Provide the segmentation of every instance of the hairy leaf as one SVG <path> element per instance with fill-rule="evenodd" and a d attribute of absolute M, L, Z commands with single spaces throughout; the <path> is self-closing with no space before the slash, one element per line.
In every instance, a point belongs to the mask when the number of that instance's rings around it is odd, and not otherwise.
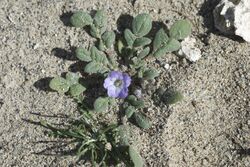
<path fill-rule="evenodd" d="M 134 43 L 134 47 L 142 47 L 151 43 L 151 39 L 144 37 L 140 37 L 142 38 L 137 38 Z"/>
<path fill-rule="evenodd" d="M 102 35 L 102 39 L 104 43 L 104 44 L 106 47 L 107 48 L 112 48 L 110 47 L 114 44 L 115 40 L 115 33 L 112 31 L 107 31 Z"/>
<path fill-rule="evenodd" d="M 88 62 L 92 60 L 90 56 L 90 52 L 85 49 L 86 48 L 78 47 L 76 50 L 76 56 L 79 60 L 83 61 Z"/>
<path fill-rule="evenodd" d="M 151 80 L 158 76 L 159 76 L 159 74 L 157 70 L 152 68 L 150 69 L 149 69 L 145 71 L 144 70 L 143 77 L 145 80 Z"/>
<path fill-rule="evenodd" d="M 181 46 L 180 42 L 177 40 L 172 38 L 166 43 L 168 44 L 166 44 L 162 47 L 157 50 L 154 54 L 155 57 L 160 57 L 169 52 L 173 52 L 179 50 Z"/>
<path fill-rule="evenodd" d="M 76 12 L 71 16 L 70 20 L 71 24 L 75 27 L 77 27 L 81 28 L 85 26 L 90 25 L 92 24 L 93 20 L 89 14 L 85 12 L 79 11 L 80 12 Z"/>
<path fill-rule="evenodd" d="M 66 79 L 70 85 L 70 86 L 78 83 L 80 77 L 78 73 L 68 72 L 66 75 Z"/>
<path fill-rule="evenodd" d="M 124 125 L 120 125 L 118 128 L 119 142 L 121 146 L 125 146 L 129 145 L 129 135 L 130 135 L 129 131 L 129 127 L 128 127 Z"/>
<path fill-rule="evenodd" d="M 125 111 L 125 114 L 127 118 L 129 118 L 134 114 L 136 110 L 134 106 L 128 106 Z"/>
<path fill-rule="evenodd" d="M 60 93 L 65 93 L 69 90 L 69 86 L 70 86 L 67 80 L 61 77 L 56 77 L 54 78 L 50 81 L 49 86 L 51 89 L 56 91 Z"/>
<path fill-rule="evenodd" d="M 142 158 L 138 152 L 131 146 L 129 146 L 129 154 L 130 158 L 132 161 L 134 165 L 134 167 L 143 167 L 144 162 Z"/>
<path fill-rule="evenodd" d="M 84 70 L 85 72 L 90 74 L 95 73 L 99 73 L 102 69 L 102 67 L 103 69 L 102 64 L 98 63 L 94 61 L 89 63 L 85 66 Z"/>
<path fill-rule="evenodd" d="M 144 101 L 140 100 L 139 100 L 135 97 L 137 96 L 131 95 L 127 97 L 127 101 L 133 106 L 136 108 L 143 108 L 144 106 Z"/>
<path fill-rule="evenodd" d="M 178 40 L 181 40 L 187 37 L 191 34 L 192 28 L 192 27 L 191 23 L 187 20 L 180 20 L 176 22 L 171 26 L 169 34 L 171 35 L 169 36 Z"/>
<path fill-rule="evenodd" d="M 142 37 L 148 34 L 152 28 L 152 20 L 150 15 L 148 14 L 140 14 L 136 16 L 133 20 L 132 25 L 132 29 L 134 34 L 139 37 Z"/>
<path fill-rule="evenodd" d="M 166 104 L 169 105 L 174 104 L 182 100 L 183 99 L 183 95 L 178 91 L 172 90 L 168 90 L 165 92 L 164 93 L 162 97 L 162 101 Z"/>
<path fill-rule="evenodd" d="M 92 47 L 90 53 L 91 51 L 91 56 L 92 60 L 105 65 L 108 64 L 108 61 L 106 56 L 103 52 L 99 50 L 94 46 Z"/>
<path fill-rule="evenodd" d="M 82 94 L 86 89 L 85 87 L 80 84 L 75 84 L 71 86 L 70 85 L 70 89 L 69 92 L 71 96 L 76 97 Z"/>
<path fill-rule="evenodd" d="M 165 32 L 163 28 L 162 28 L 156 33 L 155 38 L 153 42 L 153 50 L 155 51 L 159 49 L 159 48 L 163 46 L 167 43 L 169 39 L 167 34 Z"/>
<path fill-rule="evenodd" d="M 151 124 L 148 118 L 144 115 L 139 112 L 137 112 L 133 114 L 136 124 L 140 127 L 144 129 L 147 129 L 151 127 Z"/>
<path fill-rule="evenodd" d="M 136 37 L 129 29 L 125 29 L 124 33 L 124 37 L 126 41 L 128 46 L 132 47 L 134 42 L 136 38 Z"/>
<path fill-rule="evenodd" d="M 99 97 L 99 99 L 98 97 L 94 103 L 94 107 L 95 111 L 100 112 L 102 112 L 107 111 L 109 103 L 109 102 L 108 98 Z"/>
<path fill-rule="evenodd" d="M 99 31 L 100 35 L 104 33 L 106 31 L 108 18 L 107 17 L 106 12 L 105 14 L 104 10 L 98 10 L 95 15 L 93 21 L 94 19 L 94 24 Z"/>
<path fill-rule="evenodd" d="M 149 53 L 150 51 L 150 47 L 148 47 L 144 48 L 138 55 L 138 58 L 141 59 L 145 58 Z"/>
<path fill-rule="evenodd" d="M 91 25 L 90 28 L 90 33 L 93 37 L 97 38 L 101 38 L 101 34 L 100 29 L 98 29 L 95 25 Z"/>

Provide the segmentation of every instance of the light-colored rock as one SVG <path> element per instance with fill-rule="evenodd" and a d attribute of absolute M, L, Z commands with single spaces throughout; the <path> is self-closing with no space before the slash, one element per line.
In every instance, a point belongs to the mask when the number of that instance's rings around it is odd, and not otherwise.
<path fill-rule="evenodd" d="M 250 42 L 250 0 L 222 0 L 216 7 L 213 12 L 214 16 L 215 27 L 220 31 L 225 34 L 233 35 L 237 35 L 243 38 L 245 41 Z"/>
<path fill-rule="evenodd" d="M 184 39 L 181 43 L 181 48 L 178 53 L 179 55 L 183 56 L 187 59 L 192 62 L 195 62 L 200 59 L 202 55 L 201 56 L 201 52 L 200 49 L 195 46 L 196 41 L 195 38 L 188 37 Z"/>

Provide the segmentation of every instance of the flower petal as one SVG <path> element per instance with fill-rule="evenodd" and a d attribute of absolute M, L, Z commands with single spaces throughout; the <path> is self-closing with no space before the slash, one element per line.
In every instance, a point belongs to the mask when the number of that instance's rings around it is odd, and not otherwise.
<path fill-rule="evenodd" d="M 123 78 L 123 74 L 121 72 L 117 71 L 114 71 L 110 72 L 110 73 L 108 77 L 111 78 L 113 78 L 122 80 Z"/>
<path fill-rule="evenodd" d="M 126 87 L 129 87 L 131 83 L 131 78 L 127 73 L 123 73 L 123 81 Z"/>
<path fill-rule="evenodd" d="M 104 85 L 103 83 L 104 88 L 108 89 L 109 87 L 114 85 L 115 79 L 116 78 L 106 78 L 104 81 Z"/>
<path fill-rule="evenodd" d="M 121 89 L 117 87 L 113 86 L 109 86 L 111 87 L 108 87 L 108 96 L 111 97 L 117 98 L 119 95 L 121 91 Z"/>
<path fill-rule="evenodd" d="M 118 97 L 120 98 L 124 98 L 123 99 L 127 97 L 128 95 L 128 88 L 123 88 L 119 93 Z"/>

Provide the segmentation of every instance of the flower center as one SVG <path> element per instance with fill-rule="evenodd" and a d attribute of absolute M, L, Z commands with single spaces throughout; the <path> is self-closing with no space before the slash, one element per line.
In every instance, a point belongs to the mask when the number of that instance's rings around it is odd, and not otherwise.
<path fill-rule="evenodd" d="M 122 84 L 123 83 L 122 80 L 117 79 L 114 83 L 114 84 L 116 87 L 120 87 Z"/>

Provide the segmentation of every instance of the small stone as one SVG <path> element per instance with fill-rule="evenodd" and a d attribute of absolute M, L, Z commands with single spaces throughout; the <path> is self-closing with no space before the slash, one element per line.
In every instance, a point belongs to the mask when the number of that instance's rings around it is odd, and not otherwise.
<path fill-rule="evenodd" d="M 168 63 L 164 65 L 164 67 L 167 71 L 168 70 L 170 69 L 170 65 Z"/>
<path fill-rule="evenodd" d="M 195 38 L 188 37 L 184 39 L 181 43 L 181 48 L 178 53 L 179 55 L 183 56 L 187 59 L 192 62 L 194 62 L 198 61 L 201 57 L 202 56 L 201 53 L 200 49 L 196 47 L 195 46 L 196 41 Z"/>

